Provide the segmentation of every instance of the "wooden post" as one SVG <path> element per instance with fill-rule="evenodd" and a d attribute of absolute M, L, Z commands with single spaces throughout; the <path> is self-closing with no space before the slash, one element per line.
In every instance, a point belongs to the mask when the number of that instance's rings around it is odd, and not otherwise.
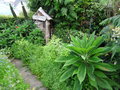
<path fill-rule="evenodd" d="M 50 22 L 47 20 L 46 19 L 45 25 L 46 25 L 45 29 L 45 33 L 46 45 L 49 41 L 50 37 Z"/>

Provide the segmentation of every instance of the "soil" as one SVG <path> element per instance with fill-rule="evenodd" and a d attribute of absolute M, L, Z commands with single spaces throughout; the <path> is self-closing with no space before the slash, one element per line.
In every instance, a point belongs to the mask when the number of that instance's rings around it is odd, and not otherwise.
<path fill-rule="evenodd" d="M 37 78 L 34 74 L 33 76 L 29 69 L 25 66 L 24 65 L 22 61 L 20 60 L 15 59 L 13 60 L 12 61 L 12 62 L 19 71 L 20 74 L 23 78 L 25 82 L 26 83 L 30 85 L 30 90 L 48 90 L 48 89 L 44 87 L 42 83 L 38 80 L 37 79 Z"/>

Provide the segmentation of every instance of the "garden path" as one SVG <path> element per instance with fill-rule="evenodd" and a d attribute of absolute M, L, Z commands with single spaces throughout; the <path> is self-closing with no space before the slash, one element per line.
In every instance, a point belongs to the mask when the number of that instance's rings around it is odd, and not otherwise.
<path fill-rule="evenodd" d="M 21 60 L 14 59 L 13 61 L 12 59 L 12 62 L 19 71 L 21 76 L 22 76 L 26 84 L 27 82 L 30 86 L 30 90 L 47 90 L 39 80 L 38 81 L 36 76 L 31 74 L 31 73 L 27 67 L 23 66 L 23 64 Z"/>

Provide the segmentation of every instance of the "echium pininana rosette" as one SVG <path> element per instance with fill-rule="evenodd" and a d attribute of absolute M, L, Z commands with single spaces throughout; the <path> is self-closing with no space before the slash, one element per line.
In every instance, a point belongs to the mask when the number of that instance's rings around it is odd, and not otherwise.
<path fill-rule="evenodd" d="M 110 79 L 108 77 L 105 73 L 106 72 L 112 72 L 116 71 L 116 70 L 115 66 L 107 63 L 102 62 L 105 61 L 99 57 L 102 55 L 104 55 L 110 52 L 111 48 L 107 47 L 100 47 L 100 46 L 104 41 L 103 37 L 102 36 L 98 37 L 95 37 L 94 33 L 88 37 L 87 35 L 83 35 L 85 36 L 81 39 L 80 39 L 77 37 L 71 37 L 72 41 L 71 44 L 67 45 L 66 48 L 67 48 L 71 51 L 70 52 L 67 56 L 62 56 L 56 59 L 56 62 L 60 62 L 64 64 L 63 66 L 64 72 L 61 77 L 60 80 L 61 82 L 71 78 L 74 78 L 74 83 L 73 90 L 82 90 L 82 86 L 84 85 L 84 82 L 89 81 L 90 85 L 94 88 L 92 89 L 95 90 L 95 87 L 98 90 L 100 88 L 110 90 L 112 90 L 112 86 L 109 82 Z"/>

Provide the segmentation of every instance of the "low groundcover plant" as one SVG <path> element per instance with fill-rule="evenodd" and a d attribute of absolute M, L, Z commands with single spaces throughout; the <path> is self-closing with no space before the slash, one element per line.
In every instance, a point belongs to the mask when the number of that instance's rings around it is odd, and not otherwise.
<path fill-rule="evenodd" d="M 0 90 L 27 90 L 29 87 L 29 85 L 25 84 L 22 78 L 19 74 L 18 70 L 16 69 L 14 65 L 11 64 L 9 58 L 8 60 L 7 56 L 3 55 L 1 51 L 0 54 Z"/>

